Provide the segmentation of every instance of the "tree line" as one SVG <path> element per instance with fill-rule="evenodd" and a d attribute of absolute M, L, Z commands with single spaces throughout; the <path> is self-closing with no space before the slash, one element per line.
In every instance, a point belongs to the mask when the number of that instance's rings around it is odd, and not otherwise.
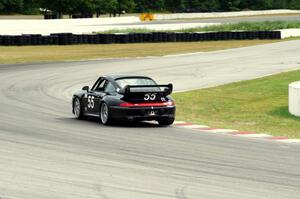
<path fill-rule="evenodd" d="M 107 13 L 115 15 L 123 13 L 139 12 L 206 12 L 229 11 L 252 10 L 277 9 L 300 9 L 300 0 L 50 0 L 0 0 L 0 13 L 3 14 L 19 13 L 26 14 L 37 14 L 41 8 L 55 12 L 59 15 L 66 14 L 72 15 L 78 13 L 91 13 L 99 15 Z"/>

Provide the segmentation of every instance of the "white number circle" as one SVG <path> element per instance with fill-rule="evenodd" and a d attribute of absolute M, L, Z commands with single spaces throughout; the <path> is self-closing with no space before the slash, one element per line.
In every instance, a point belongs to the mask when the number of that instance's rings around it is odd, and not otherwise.
<path fill-rule="evenodd" d="M 87 105 L 89 109 L 93 109 L 95 104 L 94 101 L 94 96 L 88 96 L 88 105 Z"/>

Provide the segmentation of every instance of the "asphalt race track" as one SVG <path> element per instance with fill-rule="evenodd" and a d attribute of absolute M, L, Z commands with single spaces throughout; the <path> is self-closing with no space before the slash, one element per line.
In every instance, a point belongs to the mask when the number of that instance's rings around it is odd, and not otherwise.
<path fill-rule="evenodd" d="M 235 17 L 216 18 L 198 19 L 188 19 L 168 20 L 155 20 L 151 22 L 136 23 L 118 24 L 119 25 L 138 25 L 153 24 L 174 24 L 193 23 L 230 23 L 249 22 L 254 22 L 273 21 L 299 21 L 300 19 L 300 15 L 290 15 L 284 16 L 277 15 L 279 16 L 275 16 L 271 15 L 273 16 L 255 16 Z"/>
<path fill-rule="evenodd" d="M 198 132 L 174 127 L 162 128 L 152 124 L 143 123 L 133 126 L 104 127 L 96 121 L 76 121 L 71 114 L 71 93 L 87 84 L 91 84 L 99 75 L 110 73 L 133 73 L 150 75 L 162 83 L 174 82 L 177 91 L 211 86 L 300 68 L 300 40 L 214 52 L 154 58 L 125 59 L 39 64 L 1 65 L 0 72 L 0 199 L 59 199 L 66 198 L 75 199 L 79 198 L 100 199 L 159 199 L 163 198 L 196 199 L 254 199 L 275 199 L 300 198 L 300 145 L 282 143 Z"/>

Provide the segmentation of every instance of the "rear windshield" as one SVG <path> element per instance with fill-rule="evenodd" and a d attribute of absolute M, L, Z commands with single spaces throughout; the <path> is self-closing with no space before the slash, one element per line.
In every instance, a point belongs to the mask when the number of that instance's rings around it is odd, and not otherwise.
<path fill-rule="evenodd" d="M 134 86 L 139 85 L 156 85 L 156 84 L 153 80 L 146 78 L 124 78 L 116 80 L 117 84 L 122 88 L 126 87 L 128 85 Z"/>

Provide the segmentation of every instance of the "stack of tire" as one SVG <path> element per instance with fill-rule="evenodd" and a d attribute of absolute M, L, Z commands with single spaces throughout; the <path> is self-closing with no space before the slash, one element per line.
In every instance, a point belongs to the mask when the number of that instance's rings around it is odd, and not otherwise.
<path fill-rule="evenodd" d="M 55 36 L 58 37 L 58 44 L 61 45 L 69 45 L 73 44 L 73 34 L 71 33 L 57 33 L 55 34 L 51 34 L 51 36 Z"/>
<path fill-rule="evenodd" d="M 127 33 L 109 34 L 83 34 L 61 33 L 52 34 L 47 36 L 43 36 L 39 34 L 27 34 L 11 36 L 9 35 L 0 35 L 0 45 L 12 46 L 15 45 L 19 46 L 34 45 L 62 45 L 85 44 L 94 44 L 131 43 L 139 43 L 162 42 L 181 42 L 204 41 L 234 40 L 238 40 L 267 39 L 281 39 L 281 31 L 237 31 L 235 32 L 218 32 L 196 33 L 184 33 L 180 32 L 176 33 L 166 32 L 140 33 L 133 33 L 125 34 Z"/>

